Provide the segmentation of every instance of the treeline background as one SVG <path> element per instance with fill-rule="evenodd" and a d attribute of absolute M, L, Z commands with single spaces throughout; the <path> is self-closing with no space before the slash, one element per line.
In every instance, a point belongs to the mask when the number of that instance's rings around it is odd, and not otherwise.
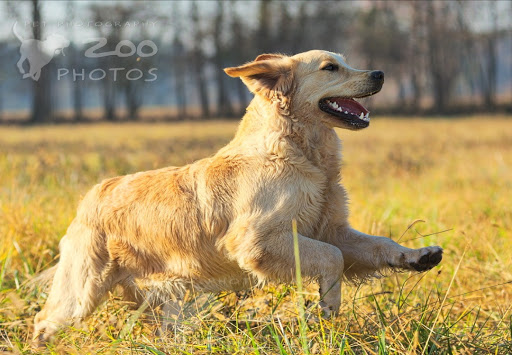
<path fill-rule="evenodd" d="M 430 114 L 466 114 L 474 112 L 512 112 L 512 1 L 322 1 L 195 1 L 143 2 L 47 1 L 33 0 L 24 2 L 8 1 L 0 3 L 2 21 L 0 45 L 0 122 L 31 123 L 102 120 L 171 120 L 239 117 L 252 97 L 240 80 L 229 78 L 221 69 L 253 60 L 258 54 L 272 52 L 292 54 L 312 49 L 322 49 L 344 53 L 350 66 L 361 69 L 381 69 L 387 74 L 384 90 L 371 100 L 370 109 L 393 115 Z M 71 45 L 44 67 L 39 81 L 24 79 L 17 69 L 20 43 L 11 30 L 15 22 L 23 38 L 45 39 L 50 33 L 58 33 L 71 40 Z M 120 40 L 130 40 L 136 45 L 144 40 L 151 40 L 158 46 L 158 53 L 150 57 L 118 57 L 88 58 L 83 54 L 91 45 L 83 42 L 90 37 L 105 37 L 108 43 L 99 52 L 114 50 Z M 107 74 L 111 68 L 137 68 L 146 74 L 150 68 L 157 68 L 155 81 L 128 80 L 121 70 L 115 82 L 110 74 L 104 80 L 90 80 L 87 76 L 93 69 L 103 69 Z M 86 72 L 85 80 L 73 80 L 72 74 L 57 78 L 58 68 Z M 106 22 L 128 24 L 130 26 L 106 26 Z M 76 26 L 81 22 L 91 26 Z"/>

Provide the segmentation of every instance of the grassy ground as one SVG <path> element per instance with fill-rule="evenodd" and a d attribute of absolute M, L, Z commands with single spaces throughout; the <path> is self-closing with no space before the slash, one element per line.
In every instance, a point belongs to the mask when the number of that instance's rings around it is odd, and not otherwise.
<path fill-rule="evenodd" d="M 377 354 L 512 353 L 512 204 L 512 118 L 477 117 L 457 120 L 375 119 L 369 129 L 359 132 L 339 131 L 344 143 L 344 182 L 351 196 L 351 224 L 364 232 L 387 236 L 414 248 L 437 243 L 445 249 L 443 264 L 425 274 L 404 273 L 377 280 L 362 286 L 344 286 L 341 313 L 335 320 L 317 320 L 313 310 L 300 317 L 295 287 L 271 285 L 244 293 L 215 295 L 194 304 L 202 309 L 187 327 L 161 337 L 155 335 L 156 326 L 151 316 L 129 310 L 114 294 L 83 324 L 64 330 L 42 353 L 124 353 L 171 354 L 177 353 L 332 354 Z M 32 353 L 29 344 L 33 317 L 44 302 L 47 293 L 22 286 L 33 275 L 55 263 L 58 257 L 58 242 L 73 217 L 79 199 L 91 186 L 103 178 L 170 165 L 181 165 L 212 153 L 228 141 L 237 127 L 233 122 L 203 122 L 197 123 L 163 124 L 90 125 L 20 128 L 0 127 L 0 352 Z M 306 292 L 306 305 L 314 303 L 315 296 Z"/>

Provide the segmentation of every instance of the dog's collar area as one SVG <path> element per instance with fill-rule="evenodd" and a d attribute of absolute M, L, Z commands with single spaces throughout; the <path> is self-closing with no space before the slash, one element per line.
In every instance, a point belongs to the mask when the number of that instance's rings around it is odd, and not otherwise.
<path fill-rule="evenodd" d="M 330 98 L 322 99 L 319 103 L 319 108 L 323 111 L 339 118 L 355 128 L 364 128 L 368 127 L 370 119 L 368 110 L 354 99 L 348 98 L 332 97 Z"/>

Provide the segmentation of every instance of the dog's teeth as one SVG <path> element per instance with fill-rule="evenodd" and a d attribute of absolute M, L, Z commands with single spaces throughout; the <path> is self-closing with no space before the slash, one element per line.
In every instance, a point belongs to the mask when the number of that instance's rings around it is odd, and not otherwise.
<path fill-rule="evenodd" d="M 337 103 L 335 102 L 331 104 L 333 105 L 332 106 L 336 109 L 339 107 Z"/>
<path fill-rule="evenodd" d="M 344 111 L 345 114 L 348 114 L 348 111 Z"/>
<path fill-rule="evenodd" d="M 364 120 L 365 118 L 364 114 L 363 113 L 362 111 L 359 117 L 360 119 Z"/>
<path fill-rule="evenodd" d="M 340 106 L 339 108 L 338 106 L 337 111 L 342 112 L 343 110 Z"/>

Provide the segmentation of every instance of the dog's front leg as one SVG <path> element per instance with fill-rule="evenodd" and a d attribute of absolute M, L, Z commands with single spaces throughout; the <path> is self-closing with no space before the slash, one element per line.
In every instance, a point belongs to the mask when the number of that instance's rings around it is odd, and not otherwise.
<path fill-rule="evenodd" d="M 388 238 L 368 235 L 360 232 L 348 227 L 338 229 L 337 237 L 334 243 L 342 252 L 345 262 L 345 275 L 349 278 L 364 278 L 372 275 L 382 270 L 391 268 L 395 269 L 410 270 L 422 272 L 430 269 L 437 265 L 441 261 L 443 250 L 437 246 L 433 246 L 416 249 L 412 249 L 402 246 Z"/>
<path fill-rule="evenodd" d="M 231 255 L 235 257 L 242 268 L 252 273 L 261 280 L 268 280 L 289 282 L 295 280 L 296 263 L 295 258 L 293 236 L 291 232 L 249 232 L 244 227 L 244 231 L 234 231 L 232 235 L 239 237 L 228 242 L 228 248 Z M 341 300 L 341 279 L 343 271 L 344 260 L 340 249 L 330 244 L 306 237 L 299 234 L 298 239 L 301 274 L 304 277 L 318 280 L 320 286 L 321 306 L 325 315 L 338 311 Z"/>

